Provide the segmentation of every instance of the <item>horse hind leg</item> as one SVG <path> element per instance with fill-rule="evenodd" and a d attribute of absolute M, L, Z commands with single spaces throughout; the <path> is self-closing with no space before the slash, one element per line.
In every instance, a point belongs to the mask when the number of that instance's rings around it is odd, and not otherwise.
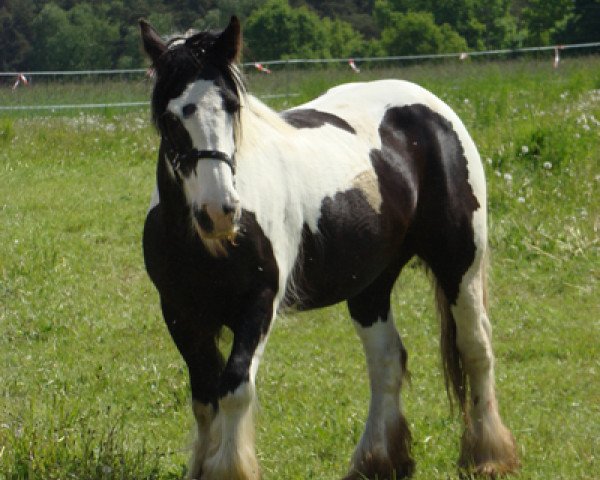
<path fill-rule="evenodd" d="M 448 298 L 455 290 L 452 286 L 438 280 L 436 285 L 438 306 L 442 319 L 442 354 L 444 362 L 447 383 L 452 385 L 464 413 L 465 429 L 462 440 L 458 467 L 469 470 L 474 469 L 475 473 L 492 477 L 515 471 L 519 465 L 514 438 L 510 432 L 504 425 L 499 414 L 495 391 L 494 366 L 495 361 L 492 349 L 491 338 L 492 331 L 486 308 L 486 267 L 485 250 L 482 246 L 476 251 L 475 260 L 460 281 L 455 300 L 451 303 Z"/>
<path fill-rule="evenodd" d="M 383 294 L 367 292 L 348 301 L 349 310 L 365 351 L 370 383 L 371 396 L 368 417 L 364 432 L 352 458 L 350 471 L 344 480 L 374 479 L 387 480 L 404 478 L 412 475 L 415 463 L 411 457 L 411 436 L 407 422 L 401 411 L 400 393 L 403 379 L 406 373 L 407 355 L 393 321 L 389 303 L 390 286 Z"/>

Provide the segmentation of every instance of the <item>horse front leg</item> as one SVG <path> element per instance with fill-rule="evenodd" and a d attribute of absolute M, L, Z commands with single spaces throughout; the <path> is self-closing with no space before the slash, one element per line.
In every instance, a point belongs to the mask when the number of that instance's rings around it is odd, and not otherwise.
<path fill-rule="evenodd" d="M 274 294 L 266 291 L 236 324 L 232 326 L 234 337 L 230 356 L 219 380 L 217 411 L 210 428 L 210 437 L 205 460 L 203 464 L 201 480 L 257 480 L 261 477 L 255 451 L 254 424 L 254 413 L 256 397 L 255 386 L 255 379 L 258 367 L 266 342 L 274 310 L 273 305 Z"/>
<path fill-rule="evenodd" d="M 163 298 L 161 304 L 164 319 L 171 335 L 179 351 L 187 364 L 192 394 L 192 409 L 196 423 L 196 433 L 192 448 L 192 453 L 189 464 L 187 478 L 191 480 L 199 480 L 202 475 L 202 468 L 208 449 L 211 425 L 216 415 L 219 377 L 224 367 L 224 361 L 217 345 L 218 327 L 208 329 L 192 314 L 183 309 L 175 307 Z"/>

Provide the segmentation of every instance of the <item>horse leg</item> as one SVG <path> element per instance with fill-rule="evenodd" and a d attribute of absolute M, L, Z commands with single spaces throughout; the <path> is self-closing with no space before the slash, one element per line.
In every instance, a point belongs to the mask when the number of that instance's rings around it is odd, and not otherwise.
<path fill-rule="evenodd" d="M 223 359 L 218 349 L 216 339 L 217 333 L 200 329 L 193 317 L 185 314 L 180 310 L 173 308 L 166 302 L 162 300 L 161 304 L 164 318 L 170 333 L 177 347 L 188 366 L 192 395 L 192 409 L 196 423 L 196 434 L 192 447 L 192 454 L 189 462 L 187 479 L 196 480 L 201 478 L 203 465 L 207 452 L 210 427 L 216 413 L 217 386 L 220 373 L 223 369 Z"/>
<path fill-rule="evenodd" d="M 262 296 L 254 307 L 232 328 L 234 335 L 231 353 L 219 380 L 218 408 L 210 429 L 210 437 L 205 460 L 202 466 L 202 480 L 257 480 L 261 477 L 255 450 L 254 430 L 255 380 L 258 367 L 266 342 L 271 321 L 273 317 L 273 295 L 267 294 Z"/>
<path fill-rule="evenodd" d="M 345 480 L 371 479 L 388 480 L 404 478 L 412 475 L 414 468 L 414 462 L 411 457 L 411 436 L 407 422 L 402 413 L 400 394 L 403 377 L 406 373 L 407 355 L 395 326 L 390 307 L 390 293 L 396 274 L 384 281 L 381 279 L 358 296 L 348 301 L 349 310 L 365 351 L 370 383 L 371 396 L 368 417 L 363 435 L 353 455 L 350 471 Z"/>
<path fill-rule="evenodd" d="M 443 316 L 447 317 L 443 323 L 455 324 L 455 338 L 446 338 L 442 343 L 448 346 L 442 350 L 457 349 L 458 356 L 454 365 L 447 367 L 450 376 L 467 378 L 470 392 L 470 399 L 466 399 L 467 383 L 463 381 L 462 392 L 458 392 L 466 423 L 461 448 L 459 468 L 474 468 L 476 473 L 493 477 L 515 471 L 519 465 L 513 436 L 503 423 L 500 417 L 495 392 L 494 369 L 494 358 L 491 341 L 492 328 L 486 310 L 486 275 L 485 246 L 481 246 L 477 249 L 474 261 L 460 281 L 455 301 L 448 302 L 448 291 L 455 291 L 455 288 L 444 288 L 443 283 L 438 285 L 438 302 Z M 453 383 L 461 383 L 459 379 Z"/>

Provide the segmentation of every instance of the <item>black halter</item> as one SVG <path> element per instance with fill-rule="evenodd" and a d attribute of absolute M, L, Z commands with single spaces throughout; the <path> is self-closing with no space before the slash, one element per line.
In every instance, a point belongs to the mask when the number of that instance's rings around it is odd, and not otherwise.
<path fill-rule="evenodd" d="M 236 171 L 235 159 L 222 151 L 214 150 L 199 150 L 195 148 L 184 154 L 171 151 L 172 156 L 168 154 L 167 155 L 172 167 L 176 172 L 180 171 L 181 166 L 181 162 L 189 163 L 204 160 L 218 160 L 227 164 L 231 169 L 233 175 L 235 175 Z"/>

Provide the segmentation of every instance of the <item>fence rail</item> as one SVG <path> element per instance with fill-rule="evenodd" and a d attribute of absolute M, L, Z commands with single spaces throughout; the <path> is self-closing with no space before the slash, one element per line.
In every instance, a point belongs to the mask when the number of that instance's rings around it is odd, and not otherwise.
<path fill-rule="evenodd" d="M 354 62 L 374 62 L 403 61 L 431 59 L 458 58 L 469 57 L 503 55 L 561 50 L 593 48 L 600 47 L 600 41 L 585 43 L 517 48 L 513 49 L 502 49 L 479 51 L 471 51 L 437 54 L 429 54 L 375 57 L 353 57 Z M 74 76 L 97 75 L 116 75 L 145 74 L 149 69 L 139 68 L 141 69 L 110 69 L 88 70 L 58 71 L 40 71 L 0 72 L 0 77 L 15 77 L 21 74 L 28 76 Z M 289 59 L 242 63 L 242 67 L 253 67 L 258 64 L 263 65 L 317 64 L 340 63 L 348 62 L 349 58 L 329 58 L 327 59 Z"/>
<path fill-rule="evenodd" d="M 555 66 L 557 66 L 560 59 L 560 52 L 567 50 L 586 49 L 594 49 L 600 47 L 600 41 L 584 43 L 504 49 L 436 54 L 407 55 L 395 56 L 341 58 L 319 59 L 290 59 L 243 63 L 241 68 L 256 68 L 263 71 L 270 66 L 282 66 L 349 63 L 353 69 L 357 69 L 356 64 L 364 63 L 391 62 L 400 62 L 439 59 L 458 59 L 463 60 L 469 57 L 477 57 L 511 55 L 553 51 Z M 23 79 L 27 81 L 35 77 L 74 77 L 97 76 L 127 76 L 144 75 L 148 73 L 149 69 L 114 69 L 59 71 L 40 71 L 0 72 L 0 78 L 15 78 L 14 89 Z M 126 102 L 43 105 L 0 105 L 0 111 L 20 111 L 53 110 L 108 108 L 122 108 L 144 106 L 148 105 L 149 101 L 124 101 Z M 298 94 L 288 93 L 282 94 L 263 95 L 259 97 L 264 99 L 296 96 Z"/>

